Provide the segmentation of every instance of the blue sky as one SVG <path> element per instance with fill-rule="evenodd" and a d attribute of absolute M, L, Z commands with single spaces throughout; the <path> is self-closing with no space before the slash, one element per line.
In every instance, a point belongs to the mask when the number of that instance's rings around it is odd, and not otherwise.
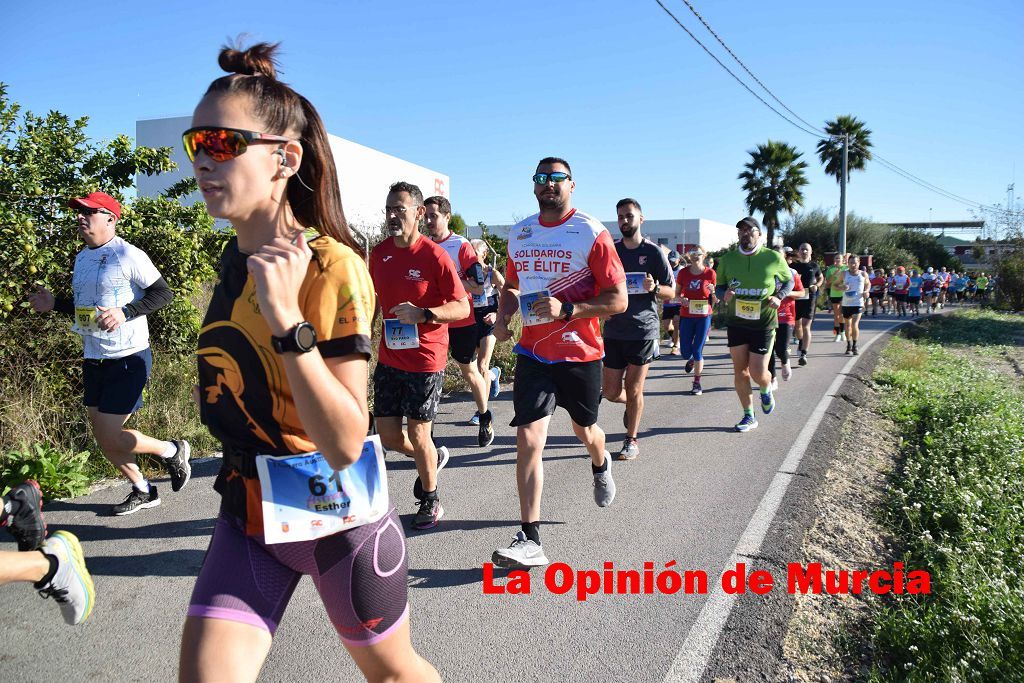
<path fill-rule="evenodd" d="M 134 132 L 136 119 L 189 114 L 217 70 L 216 51 L 228 37 L 247 32 L 253 39 L 283 42 L 282 77 L 316 104 L 332 133 L 451 175 L 453 207 L 470 222 L 507 223 L 536 211 L 530 180 L 537 159 L 550 154 L 569 159 L 578 183 L 574 205 L 605 220 L 614 218 L 614 201 L 628 195 L 641 200 L 647 218 L 703 217 L 732 223 L 745 213 L 738 175 L 752 147 L 771 138 L 795 144 L 809 163 L 805 207 L 835 210 L 839 193 L 814 156 L 815 139 L 779 119 L 732 80 L 651 0 L 567 0 L 552 3 L 422 2 L 66 2 L 11 3 L 5 10 L 5 38 L 0 43 L 0 75 L 13 99 L 39 113 L 52 109 L 91 119 L 90 132 L 99 139 Z M 1004 202 L 1024 147 L 1021 131 L 1024 3 L 1012 0 L 829 3 L 690 0 L 721 37 L 790 108 L 817 125 L 838 114 L 855 114 L 872 128 L 875 148 L 884 158 L 949 191 L 983 203 Z M 849 208 L 880 221 L 970 219 L 969 208 L 922 189 L 874 163 L 850 183 Z M 662 0 L 716 54 L 725 55 L 680 0 Z"/>

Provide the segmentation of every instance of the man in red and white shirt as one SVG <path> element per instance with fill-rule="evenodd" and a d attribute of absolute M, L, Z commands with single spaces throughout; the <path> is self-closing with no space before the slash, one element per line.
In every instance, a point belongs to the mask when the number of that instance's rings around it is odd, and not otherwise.
<path fill-rule="evenodd" d="M 494 439 L 492 416 L 488 408 L 490 382 L 481 373 L 474 359 L 478 340 L 476 318 L 471 305 L 468 317 L 448 324 L 450 354 L 457 364 L 463 377 L 469 386 L 476 405 L 479 430 L 478 435 L 478 446 L 483 447 L 490 445 Z M 449 227 L 452 213 L 450 201 L 442 196 L 433 196 L 425 200 L 425 222 L 427 231 L 432 241 L 445 250 L 455 267 L 458 277 L 469 294 L 478 295 L 483 293 L 484 285 L 483 269 L 472 246 L 466 238 L 451 231 Z"/>
<path fill-rule="evenodd" d="M 624 312 L 628 301 L 624 270 L 609 232 L 599 221 L 571 207 L 571 196 L 575 186 L 569 165 L 564 159 L 550 157 L 540 160 L 533 181 L 540 212 L 515 224 L 508 234 L 507 269 L 494 332 L 499 342 L 511 338 L 509 325 L 516 312 L 523 314 L 523 332 L 515 349 L 517 357 L 513 396 L 515 416 L 511 424 L 517 427 L 517 481 L 520 501 L 522 528 L 508 548 L 498 548 L 491 560 L 501 567 L 521 568 L 548 564 L 538 535 L 543 476 L 542 457 L 551 415 L 559 404 L 569 412 L 575 434 L 590 454 L 596 503 L 603 508 L 612 502 L 616 488 L 610 472 L 611 457 L 605 449 L 605 434 L 596 423 L 601 391 L 603 344 L 597 319 Z"/>
<path fill-rule="evenodd" d="M 425 214 L 422 192 L 414 185 L 400 181 L 391 186 L 386 202 L 385 215 L 389 236 L 371 251 L 370 270 L 383 323 L 378 360 L 374 373 L 374 420 L 383 445 L 415 459 L 419 477 L 415 489 L 420 499 L 420 508 L 413 522 L 414 529 L 433 528 L 444 514 L 437 492 L 437 473 L 448 460 L 445 447 L 436 448 L 431 437 L 431 426 L 437 412 L 448 351 L 448 323 L 464 319 L 471 311 L 468 297 L 453 264 L 443 249 L 419 233 L 418 227 Z M 408 422 L 408 433 L 402 427 L 403 416 Z"/>

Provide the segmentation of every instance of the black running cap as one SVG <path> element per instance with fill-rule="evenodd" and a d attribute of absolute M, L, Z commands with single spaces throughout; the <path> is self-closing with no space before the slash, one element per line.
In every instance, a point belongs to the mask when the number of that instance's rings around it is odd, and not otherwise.
<path fill-rule="evenodd" d="M 753 216 L 748 216 L 737 222 L 736 227 L 737 229 L 746 228 L 755 229 L 759 232 L 763 231 L 761 225 Z"/>

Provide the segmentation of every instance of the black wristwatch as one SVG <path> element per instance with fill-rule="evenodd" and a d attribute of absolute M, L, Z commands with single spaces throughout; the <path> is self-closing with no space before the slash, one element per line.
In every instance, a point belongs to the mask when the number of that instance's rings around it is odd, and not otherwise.
<path fill-rule="evenodd" d="M 317 337 L 315 329 L 309 322 L 303 321 L 280 337 L 271 336 L 272 346 L 277 353 L 286 353 L 291 352 L 300 353 L 308 353 L 316 347 Z"/>
<path fill-rule="evenodd" d="M 432 311 L 428 308 L 424 307 L 425 308 L 421 308 L 424 316 L 424 324 L 432 322 L 436 318 Z"/>
<path fill-rule="evenodd" d="M 573 303 L 563 303 L 562 305 L 563 313 L 562 320 L 567 322 L 571 320 L 575 308 Z"/>

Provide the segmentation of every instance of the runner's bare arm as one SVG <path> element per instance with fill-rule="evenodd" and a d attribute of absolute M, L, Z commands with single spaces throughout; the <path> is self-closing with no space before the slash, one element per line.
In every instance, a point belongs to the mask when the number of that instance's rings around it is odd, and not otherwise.
<path fill-rule="evenodd" d="M 512 334 L 508 327 L 515 313 L 519 311 L 519 289 L 507 280 L 502 285 L 501 293 L 499 299 L 497 319 L 495 323 L 494 335 L 498 341 L 506 341 L 511 339 Z"/>
<path fill-rule="evenodd" d="M 282 364 L 289 382 L 298 416 L 306 433 L 334 469 L 342 469 L 352 464 L 360 456 L 369 418 L 366 398 L 368 370 L 366 356 L 355 354 L 325 360 L 317 348 L 307 353 L 281 353 Z M 247 264 L 254 283 L 261 312 L 274 336 L 283 336 L 304 319 L 298 300 L 298 293 L 309 267 L 311 252 L 301 235 L 294 245 L 285 237 L 276 238 L 249 257 Z"/>
<path fill-rule="evenodd" d="M 625 311 L 628 305 L 627 284 L 624 281 L 601 290 L 597 296 L 583 302 L 573 302 L 574 309 L 572 315 L 573 319 L 600 317 L 606 317 Z M 547 316 L 553 319 L 559 319 L 563 316 L 562 302 L 555 297 L 539 297 L 534 309 L 539 315 Z"/>
<path fill-rule="evenodd" d="M 470 312 L 470 306 L 468 298 L 464 298 L 448 302 L 440 306 L 425 308 L 416 306 L 409 302 L 403 302 L 392 308 L 390 312 L 403 324 L 417 324 L 426 322 L 425 310 L 429 310 L 432 315 L 431 323 L 446 323 L 458 321 L 466 318 Z"/>
<path fill-rule="evenodd" d="M 281 357 L 292 392 L 296 409 L 303 428 L 333 469 L 340 470 L 352 465 L 360 456 L 369 418 L 367 403 L 368 365 L 365 355 L 355 354 L 325 359 L 315 349 L 308 353 L 284 353 Z"/>

